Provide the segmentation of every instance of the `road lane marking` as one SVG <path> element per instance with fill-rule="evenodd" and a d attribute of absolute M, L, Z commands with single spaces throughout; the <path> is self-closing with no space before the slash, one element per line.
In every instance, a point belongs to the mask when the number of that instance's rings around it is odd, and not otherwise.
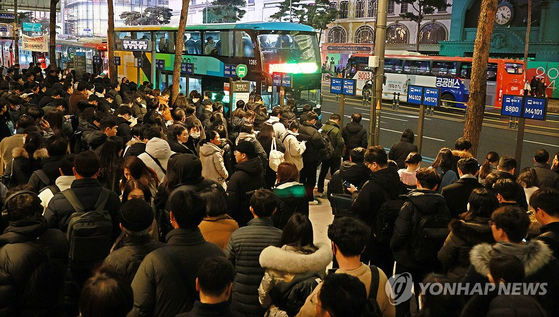
<path fill-rule="evenodd" d="M 528 140 L 524 140 L 524 142 L 536 144 L 541 145 L 555 147 L 559 147 L 559 145 L 555 144 L 551 144 L 540 142 Z"/>
<path fill-rule="evenodd" d="M 384 128 L 381 127 L 380 129 L 384 131 L 396 133 L 400 134 L 403 132 L 401 131 L 400 131 Z M 427 136 L 423 136 L 423 138 L 432 140 L 440 142 L 445 142 L 446 140 L 430 137 Z"/>

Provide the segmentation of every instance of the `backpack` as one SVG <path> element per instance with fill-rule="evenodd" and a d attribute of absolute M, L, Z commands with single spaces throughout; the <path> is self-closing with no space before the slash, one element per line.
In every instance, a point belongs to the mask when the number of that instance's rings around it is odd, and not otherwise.
<path fill-rule="evenodd" d="M 103 260 L 109 253 L 112 243 L 113 222 L 110 214 L 105 208 L 111 192 L 103 187 L 93 210 L 86 210 L 72 189 L 68 189 L 62 192 L 64 196 L 72 206 L 75 212 L 70 215 L 67 231 L 67 238 L 70 244 L 69 254 L 70 262 L 70 266 L 75 267 L 84 264 L 86 265 L 99 260 Z"/>
<path fill-rule="evenodd" d="M 389 243 L 394 230 L 394 225 L 400 211 L 405 202 L 404 196 L 400 195 L 397 199 L 391 200 L 385 190 L 377 183 L 381 189 L 383 194 L 384 202 L 377 213 L 375 222 L 373 224 L 373 228 L 372 232 L 377 242 Z"/>
<path fill-rule="evenodd" d="M 304 274 L 297 275 L 289 282 L 280 282 L 276 284 L 270 289 L 269 294 L 274 305 L 286 312 L 289 316 L 293 316 L 297 315 L 308 297 L 322 280 L 317 272 L 308 272 Z"/>
<path fill-rule="evenodd" d="M 336 127 L 332 127 L 328 132 L 324 133 L 324 131 L 321 132 L 320 135 L 322 139 L 322 142 L 324 146 L 320 150 L 320 157 L 322 161 L 331 159 L 334 153 L 334 149 L 332 141 L 329 136 L 330 132 Z"/>
<path fill-rule="evenodd" d="M 371 265 L 373 266 L 369 266 L 372 276 L 371 278 L 370 291 L 365 307 L 361 316 L 364 317 L 382 317 L 383 315 L 381 310 L 376 299 L 378 290 L 380 276 L 379 278 L 379 272 L 377 266 Z"/>
<path fill-rule="evenodd" d="M 437 255 L 449 233 L 448 225 L 451 219 L 449 217 L 441 215 L 437 213 L 433 214 L 422 214 L 420 210 L 414 205 L 414 214 L 418 216 L 415 218 L 419 220 L 414 225 L 410 247 L 414 261 L 421 263 L 431 263 L 437 260 Z M 407 201 L 413 205 L 413 201 L 409 200 Z"/>
<path fill-rule="evenodd" d="M 37 176 L 44 185 L 44 186 L 39 185 L 39 191 L 45 187 L 50 185 L 50 180 L 49 178 L 43 170 L 39 169 L 39 170 L 34 171 L 34 175 L 35 173 Z"/>

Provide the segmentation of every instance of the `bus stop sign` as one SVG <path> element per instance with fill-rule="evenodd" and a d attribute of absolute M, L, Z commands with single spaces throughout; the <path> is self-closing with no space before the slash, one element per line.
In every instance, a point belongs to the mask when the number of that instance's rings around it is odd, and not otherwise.
<path fill-rule="evenodd" d="M 238 64 L 236 68 L 236 73 L 238 77 L 242 79 L 242 78 L 246 77 L 248 70 L 246 65 L 244 64 Z"/>

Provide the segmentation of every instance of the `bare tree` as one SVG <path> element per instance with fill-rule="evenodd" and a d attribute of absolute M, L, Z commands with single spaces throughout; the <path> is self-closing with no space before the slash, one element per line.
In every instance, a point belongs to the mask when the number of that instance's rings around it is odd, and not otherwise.
<path fill-rule="evenodd" d="M 175 50 L 175 54 L 173 70 L 172 93 L 172 98 L 171 98 L 173 105 L 176 101 L 176 99 L 180 91 L 180 74 L 182 55 L 184 43 L 184 35 L 186 26 L 188 11 L 189 4 L 190 0 L 182 0 L 182 5 L 181 12 L 177 34 Z"/>
<path fill-rule="evenodd" d="M 49 33 L 49 55 L 51 68 L 56 67 L 57 63 L 56 62 L 56 55 L 55 51 L 56 43 L 56 7 L 59 0 L 51 0 L 50 3 L 50 10 Z"/>
<path fill-rule="evenodd" d="M 481 10 L 478 22 L 477 32 L 474 47 L 470 88 L 470 92 L 467 110 L 466 120 L 464 130 L 464 137 L 468 138 L 472 143 L 471 153 L 475 156 L 479 145 L 485 107 L 487 80 L 487 69 L 492 35 L 498 0 L 482 0 Z"/>
<path fill-rule="evenodd" d="M 113 81 L 118 81 L 117 69 L 114 63 L 114 53 L 115 49 L 114 34 L 114 9 L 113 0 L 107 0 L 108 10 L 108 36 L 107 36 L 109 56 L 109 78 Z"/>

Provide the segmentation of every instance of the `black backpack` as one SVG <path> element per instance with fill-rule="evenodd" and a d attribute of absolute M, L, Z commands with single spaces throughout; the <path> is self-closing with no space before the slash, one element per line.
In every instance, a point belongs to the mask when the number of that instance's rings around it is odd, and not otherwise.
<path fill-rule="evenodd" d="M 450 217 L 444 216 L 437 213 L 433 214 L 423 214 L 414 204 L 414 218 L 419 220 L 414 224 L 413 233 L 410 245 L 410 250 L 412 250 L 412 256 L 415 261 L 419 263 L 432 263 L 437 260 L 437 255 L 449 233 L 448 225 L 450 221 Z M 413 205 L 413 201 L 409 200 L 408 202 Z"/>
<path fill-rule="evenodd" d="M 74 192 L 71 188 L 61 192 L 76 211 L 70 215 L 67 231 L 67 238 L 70 244 L 69 255 L 71 267 L 78 267 L 82 265 L 88 265 L 97 261 L 102 260 L 109 254 L 112 243 L 112 238 L 113 226 L 112 219 L 109 213 L 105 208 L 111 192 L 103 187 L 93 210 L 86 210 Z"/>
<path fill-rule="evenodd" d="M 370 287 L 370 291 L 369 295 L 367 299 L 366 305 L 362 314 L 362 317 L 382 317 L 383 315 L 381 310 L 376 299 L 377 298 L 379 282 L 380 278 L 378 268 L 373 265 L 369 266 L 372 275 Z"/>
<path fill-rule="evenodd" d="M 383 194 L 384 202 L 377 213 L 372 232 L 374 236 L 376 241 L 384 243 L 388 243 L 392 237 L 394 229 L 394 225 L 397 218 L 401 209 L 405 202 L 405 196 L 403 195 L 398 196 L 398 198 L 393 200 L 389 197 L 385 190 L 377 183 Z"/>
<path fill-rule="evenodd" d="M 322 161 L 331 159 L 334 153 L 334 149 L 332 139 L 331 141 L 329 134 L 336 127 L 332 127 L 329 131 L 325 132 L 323 130 L 320 134 L 321 138 L 322 138 L 322 142 L 324 146 L 320 149 L 320 157 Z"/>
<path fill-rule="evenodd" d="M 269 294 L 274 305 L 286 312 L 289 316 L 293 316 L 297 315 L 308 297 L 322 280 L 317 272 L 307 272 L 307 273 L 295 276 L 290 282 L 280 282 L 276 284 L 270 289 Z"/>

